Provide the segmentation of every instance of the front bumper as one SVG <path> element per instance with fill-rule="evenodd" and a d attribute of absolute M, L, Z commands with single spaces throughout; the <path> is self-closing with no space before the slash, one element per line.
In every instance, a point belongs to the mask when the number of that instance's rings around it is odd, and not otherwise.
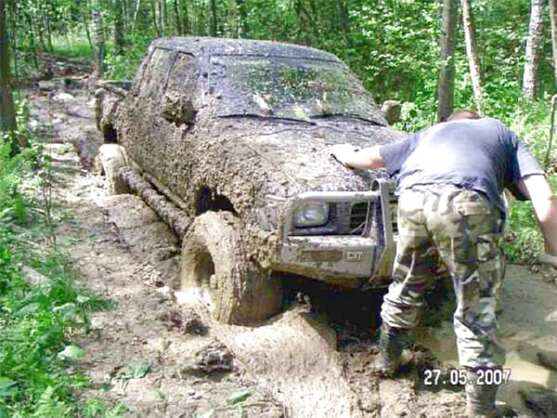
<path fill-rule="evenodd" d="M 390 278 L 396 247 L 393 229 L 393 216 L 391 204 L 393 193 L 393 183 L 383 180 L 376 180 L 372 191 L 366 192 L 306 192 L 284 202 L 286 206 L 283 218 L 283 226 L 280 231 L 280 244 L 272 262 L 274 270 L 289 272 L 350 287 L 360 286 L 365 283 L 372 285 L 383 285 L 386 279 Z M 380 210 L 374 220 L 369 210 L 367 222 L 373 223 L 364 236 L 344 235 L 292 236 L 293 226 L 293 213 L 307 201 L 330 202 L 368 202 L 371 208 L 373 203 L 379 204 Z"/>

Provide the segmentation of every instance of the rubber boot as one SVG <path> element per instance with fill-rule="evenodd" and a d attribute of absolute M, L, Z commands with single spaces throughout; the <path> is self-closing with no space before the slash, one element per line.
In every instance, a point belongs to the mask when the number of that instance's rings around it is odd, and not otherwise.
<path fill-rule="evenodd" d="M 403 336 L 400 330 L 383 325 L 381 328 L 379 343 L 379 354 L 375 364 L 376 372 L 380 375 L 387 377 L 392 377 L 399 369 L 401 361 L 401 356 L 403 349 Z"/>
<path fill-rule="evenodd" d="M 467 402 L 467 418 L 498 418 L 515 417 L 517 416 L 515 412 L 512 408 L 506 406 L 502 407 L 496 407 L 495 402 L 499 385 L 483 385 L 477 384 L 477 374 L 472 370 L 468 370 L 468 382 L 465 387 Z"/>

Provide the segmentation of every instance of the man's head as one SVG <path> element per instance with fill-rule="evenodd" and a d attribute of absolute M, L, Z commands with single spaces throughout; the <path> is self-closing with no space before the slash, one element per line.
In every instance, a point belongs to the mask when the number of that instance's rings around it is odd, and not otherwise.
<path fill-rule="evenodd" d="M 447 121 L 452 121 L 464 119 L 480 119 L 481 117 L 477 112 L 469 110 L 463 109 L 459 110 L 457 110 L 452 113 L 447 119 Z"/>

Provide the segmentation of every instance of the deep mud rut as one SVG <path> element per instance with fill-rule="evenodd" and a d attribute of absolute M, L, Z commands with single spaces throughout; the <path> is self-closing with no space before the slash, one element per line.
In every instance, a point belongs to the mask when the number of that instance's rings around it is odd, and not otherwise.
<path fill-rule="evenodd" d="M 264 417 L 459 417 L 464 415 L 464 394 L 462 388 L 446 386 L 426 387 L 420 370 L 429 365 L 452 365 L 456 360 L 451 324 L 445 321 L 439 328 L 421 330 L 418 340 L 420 344 L 431 349 L 437 360 L 422 352 L 418 367 L 409 366 L 398 379 L 379 379 L 372 374 L 372 367 L 377 351 L 373 338 L 377 311 L 369 306 L 380 302 L 377 296 L 366 299 L 348 294 L 343 297 L 333 292 L 308 290 L 309 297 L 294 297 L 284 313 L 258 328 L 227 326 L 213 322 L 206 309 L 169 290 L 178 273 L 179 244 L 173 234 L 140 199 L 132 195 L 105 196 L 102 178 L 91 170 L 100 139 L 95 128 L 92 101 L 78 72 L 69 82 L 57 77 L 42 89 L 29 89 L 28 94 L 32 109 L 32 127 L 41 131 L 50 142 L 46 149 L 53 157 L 56 199 L 70 214 L 58 226 L 59 241 L 75 261 L 82 275 L 82 283 L 113 301 L 114 309 L 93 314 L 91 332 L 78 341 L 88 354 L 82 366 L 95 383 L 82 397 L 96 397 L 127 405 L 130 416 L 152 417 L 235 416 Z M 510 266 L 502 299 L 506 307 L 501 317 L 503 340 L 508 350 L 508 367 L 512 369 L 511 380 L 501 391 L 501 397 L 525 416 L 534 416 L 519 400 L 516 390 L 536 384 L 557 390 L 557 374 L 538 364 L 535 357 L 538 351 L 557 354 L 557 289 L 521 267 Z"/>

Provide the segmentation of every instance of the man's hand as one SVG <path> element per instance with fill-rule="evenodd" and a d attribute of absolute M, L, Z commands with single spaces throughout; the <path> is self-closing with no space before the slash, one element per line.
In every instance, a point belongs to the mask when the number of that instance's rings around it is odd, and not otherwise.
<path fill-rule="evenodd" d="M 379 152 L 380 146 L 373 146 L 359 150 L 349 144 L 338 144 L 330 147 L 329 151 L 330 155 L 346 167 L 352 169 L 366 170 L 371 169 L 376 169 L 385 167 L 385 163 Z"/>
<path fill-rule="evenodd" d="M 330 155 L 343 165 L 348 168 L 352 168 L 348 161 L 351 161 L 353 158 L 353 154 L 359 151 L 354 146 L 344 143 L 346 144 L 338 144 L 334 145 L 329 148 Z"/>

